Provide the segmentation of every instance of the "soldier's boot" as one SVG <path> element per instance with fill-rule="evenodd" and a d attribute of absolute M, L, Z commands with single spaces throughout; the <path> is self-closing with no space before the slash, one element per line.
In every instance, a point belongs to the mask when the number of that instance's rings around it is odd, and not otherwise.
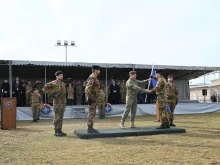
<path fill-rule="evenodd" d="M 36 120 L 40 120 L 39 116 Z"/>
<path fill-rule="evenodd" d="M 168 121 L 166 124 L 166 128 L 170 128 L 170 123 Z"/>
<path fill-rule="evenodd" d="M 104 118 L 103 115 L 98 116 L 101 118 L 99 119 L 103 119 Z"/>
<path fill-rule="evenodd" d="M 175 127 L 176 126 L 173 122 L 173 120 L 170 120 L 170 126 Z"/>
<path fill-rule="evenodd" d="M 66 136 L 67 134 L 63 132 L 62 131 L 61 129 L 61 134 L 62 132 L 63 136 Z"/>
<path fill-rule="evenodd" d="M 96 130 L 92 127 L 94 126 L 88 126 L 88 131 L 86 132 L 91 133 L 98 133 L 100 132 Z"/>
<path fill-rule="evenodd" d="M 158 127 L 155 128 L 157 129 L 166 129 L 166 124 L 162 124 Z"/>
<path fill-rule="evenodd" d="M 135 123 L 134 125 L 134 121 L 131 121 L 130 124 L 130 128 L 136 128 Z"/>
<path fill-rule="evenodd" d="M 120 122 L 119 127 L 123 129 L 124 128 L 125 128 L 124 124 L 124 120 L 121 120 L 121 124 Z"/>
<path fill-rule="evenodd" d="M 56 129 L 55 132 L 54 136 L 56 136 L 60 137 L 64 136 L 60 129 Z"/>
<path fill-rule="evenodd" d="M 37 119 L 33 119 L 33 122 L 38 122 L 38 120 Z"/>

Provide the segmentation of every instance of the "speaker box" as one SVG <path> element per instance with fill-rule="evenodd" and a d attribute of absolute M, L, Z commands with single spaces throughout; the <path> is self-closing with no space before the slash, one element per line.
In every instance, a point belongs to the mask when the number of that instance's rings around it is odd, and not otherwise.
<path fill-rule="evenodd" d="M 202 95 L 205 96 L 207 96 L 207 89 L 203 89 L 202 91 Z"/>

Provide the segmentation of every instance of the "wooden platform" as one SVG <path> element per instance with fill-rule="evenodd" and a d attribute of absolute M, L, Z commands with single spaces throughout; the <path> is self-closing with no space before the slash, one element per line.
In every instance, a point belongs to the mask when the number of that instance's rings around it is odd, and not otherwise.
<path fill-rule="evenodd" d="M 74 130 L 74 134 L 79 138 L 82 139 L 101 138 L 117 137 L 134 136 L 141 136 L 150 135 L 167 134 L 182 133 L 186 133 L 186 130 L 182 128 L 174 127 L 169 128 L 171 129 L 156 129 L 156 127 L 151 126 L 149 127 L 130 128 L 122 129 L 118 128 L 108 129 L 98 129 L 99 133 L 87 133 L 87 130 Z"/>

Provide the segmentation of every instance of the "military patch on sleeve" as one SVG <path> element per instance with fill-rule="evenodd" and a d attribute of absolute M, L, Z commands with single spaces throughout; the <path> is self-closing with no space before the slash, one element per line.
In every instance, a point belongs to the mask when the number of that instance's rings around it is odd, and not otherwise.
<path fill-rule="evenodd" d="M 89 81 L 89 85 L 92 85 L 93 84 L 93 80 L 91 78 Z"/>

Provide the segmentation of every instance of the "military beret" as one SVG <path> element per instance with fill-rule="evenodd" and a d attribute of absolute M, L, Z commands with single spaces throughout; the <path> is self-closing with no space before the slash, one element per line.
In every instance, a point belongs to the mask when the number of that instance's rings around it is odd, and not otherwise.
<path fill-rule="evenodd" d="M 96 70 L 100 70 L 100 66 L 96 65 L 94 65 L 93 64 L 92 69 Z"/>
<path fill-rule="evenodd" d="M 63 72 L 61 71 L 57 71 L 55 74 L 55 76 L 60 76 L 58 75 L 63 74 Z"/>
<path fill-rule="evenodd" d="M 32 91 L 39 90 L 36 88 L 32 88 Z"/>
<path fill-rule="evenodd" d="M 156 73 L 161 74 L 164 72 L 161 70 L 156 70 Z"/>
<path fill-rule="evenodd" d="M 130 75 L 136 74 L 136 71 L 130 71 L 129 74 L 132 74 Z"/>
<path fill-rule="evenodd" d="M 173 78 L 173 75 L 168 75 L 167 79 L 168 78 Z"/>

